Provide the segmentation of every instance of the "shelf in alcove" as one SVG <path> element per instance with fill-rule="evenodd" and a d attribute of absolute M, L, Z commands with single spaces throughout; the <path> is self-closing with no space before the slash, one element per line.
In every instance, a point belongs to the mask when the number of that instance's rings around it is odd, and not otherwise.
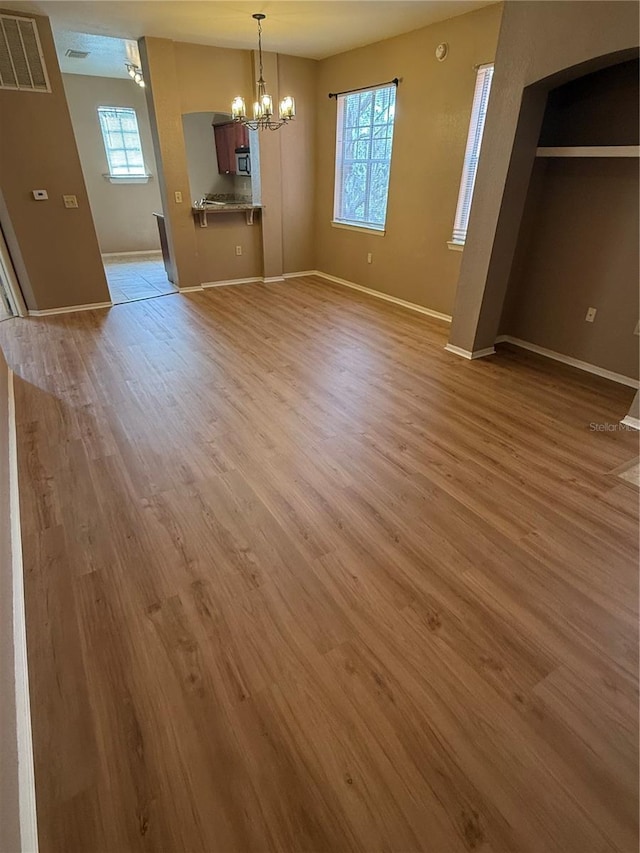
<path fill-rule="evenodd" d="M 597 158 L 635 158 L 640 157 L 640 146 L 630 145 L 632 146 L 585 146 L 563 147 L 538 147 L 536 150 L 536 157 L 579 157 L 584 158 L 588 157 Z"/>

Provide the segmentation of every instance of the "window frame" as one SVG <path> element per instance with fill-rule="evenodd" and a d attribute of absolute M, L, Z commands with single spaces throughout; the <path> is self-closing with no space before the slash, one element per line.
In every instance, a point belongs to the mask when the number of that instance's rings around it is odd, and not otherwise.
<path fill-rule="evenodd" d="M 336 145 L 335 156 L 334 198 L 332 226 L 349 230 L 384 236 L 386 229 L 391 166 L 397 102 L 397 85 L 393 83 L 388 85 L 378 86 L 337 95 Z M 371 184 L 372 166 L 376 163 L 386 163 L 389 173 L 387 179 L 384 214 L 384 219 L 382 223 L 373 222 L 370 218 L 360 220 L 348 219 L 340 215 L 344 209 L 344 187 L 345 165 L 364 162 L 366 169 L 365 212 L 371 202 Z M 348 107 L 348 99 L 372 92 L 372 105 L 370 122 L 360 126 L 368 128 L 369 133 L 364 141 L 369 141 L 369 152 L 366 158 L 358 157 L 346 158 L 345 119 Z M 393 110 L 390 120 L 376 124 L 374 120 L 374 108 L 376 93 L 385 90 L 390 91 L 390 102 L 387 110 Z M 388 140 L 389 154 L 383 159 L 373 157 L 371 147 L 375 137 L 374 130 L 377 126 L 386 128 L 385 136 L 376 138 Z"/>
<path fill-rule="evenodd" d="M 136 108 L 128 106 L 99 105 L 96 109 L 109 173 L 103 176 L 113 182 L 146 182 L 150 176 L 146 168 Z M 105 113 L 126 113 L 133 117 L 138 144 L 136 149 L 128 147 L 124 144 L 125 139 L 122 127 L 122 119 L 118 116 L 119 125 L 123 140 L 123 147 L 111 147 L 108 140 L 109 129 L 103 120 Z M 129 162 L 129 153 L 139 150 L 142 161 L 142 165 L 136 171 L 118 172 L 113 170 L 121 167 L 114 166 L 111 156 L 114 152 L 123 152 L 125 156 L 126 169 L 132 168 Z"/>
<path fill-rule="evenodd" d="M 462 251 L 465 246 L 476 179 L 492 86 L 494 70 L 494 63 L 486 63 L 477 67 L 476 79 L 462 171 L 457 201 L 451 240 L 447 244 L 450 249 Z"/>

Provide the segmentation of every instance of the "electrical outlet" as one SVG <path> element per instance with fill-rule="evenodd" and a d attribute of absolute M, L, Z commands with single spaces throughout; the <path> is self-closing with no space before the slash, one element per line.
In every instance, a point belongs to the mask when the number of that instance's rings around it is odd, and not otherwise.
<path fill-rule="evenodd" d="M 175 191 L 174 194 L 175 202 L 177 203 L 181 203 L 183 202 L 182 195 L 181 191 Z"/>
<path fill-rule="evenodd" d="M 69 209 L 74 208 L 78 208 L 78 203 L 76 195 L 62 195 L 64 207 Z"/>
<path fill-rule="evenodd" d="M 47 190 L 41 189 L 32 190 L 32 195 L 35 200 L 48 200 L 48 194 Z"/>
<path fill-rule="evenodd" d="M 593 307 L 589 307 L 586 314 L 585 319 L 586 323 L 587 322 L 593 323 L 595 319 L 597 311 L 597 309 Z"/>
<path fill-rule="evenodd" d="M 367 256 L 367 262 L 368 264 L 372 264 L 372 253 L 368 253 Z"/>
<path fill-rule="evenodd" d="M 236 245 L 235 248 L 235 252 L 236 256 L 241 256 L 242 254 L 242 246 L 240 245 Z"/>

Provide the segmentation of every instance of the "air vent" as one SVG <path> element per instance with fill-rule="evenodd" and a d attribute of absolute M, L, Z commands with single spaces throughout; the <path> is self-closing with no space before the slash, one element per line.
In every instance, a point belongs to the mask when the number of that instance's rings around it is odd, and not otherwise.
<path fill-rule="evenodd" d="M 0 17 L 0 88 L 24 91 L 51 92 L 39 38 L 36 23 L 33 19 L 3 14 Z"/>
<path fill-rule="evenodd" d="M 85 59 L 89 55 L 89 51 L 85 51 L 70 49 L 65 50 L 65 56 L 69 58 L 78 59 Z"/>

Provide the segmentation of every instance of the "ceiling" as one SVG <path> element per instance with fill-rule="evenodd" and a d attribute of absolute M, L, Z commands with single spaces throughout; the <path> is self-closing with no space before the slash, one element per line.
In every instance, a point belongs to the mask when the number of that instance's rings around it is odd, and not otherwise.
<path fill-rule="evenodd" d="M 92 76 L 128 78 L 126 62 L 136 65 L 140 63 L 137 41 L 113 37 L 74 32 L 60 29 L 55 32 L 56 49 L 62 73 L 80 74 Z M 88 52 L 88 56 L 81 58 L 73 58 L 66 55 L 68 50 Z"/>
<path fill-rule="evenodd" d="M 268 17 L 263 24 L 263 45 L 266 50 L 319 59 L 428 25 L 488 5 L 496 0 L 359 0 L 206 0 L 102 0 L 98 2 L 79 2 L 75 0 L 10 0 L 5 4 L 17 11 L 43 14 L 50 17 L 61 55 L 73 39 L 75 49 L 88 49 L 80 44 L 81 34 L 129 39 L 136 39 L 144 35 L 168 38 L 173 40 L 231 48 L 252 49 L 256 43 L 256 25 L 250 14 L 263 11 Z M 73 73 L 94 74 L 91 56 L 63 70 Z M 91 42 L 95 47 L 97 67 L 104 62 L 108 42 Z"/>

